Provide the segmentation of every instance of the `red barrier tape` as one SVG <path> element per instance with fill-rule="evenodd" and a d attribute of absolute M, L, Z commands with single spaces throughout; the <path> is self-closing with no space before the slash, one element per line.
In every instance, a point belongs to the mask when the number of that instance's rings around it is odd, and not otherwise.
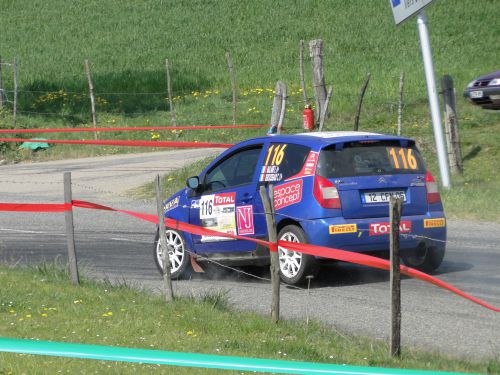
<path fill-rule="evenodd" d="M 64 133 L 87 132 L 102 132 L 125 131 L 142 131 L 165 130 L 196 130 L 219 129 L 229 129 L 252 128 L 259 128 L 270 127 L 266 124 L 245 124 L 241 125 L 204 125 L 182 126 L 157 126 L 125 127 L 81 128 L 47 128 L 25 129 L 0 129 L 0 134 L 3 133 Z"/>
<path fill-rule="evenodd" d="M 295 251 L 315 256 L 352 263 L 385 270 L 390 270 L 390 262 L 383 259 L 363 254 L 332 248 L 323 247 L 309 244 L 296 243 L 279 240 L 277 244 L 244 236 L 234 235 L 215 231 L 172 219 L 166 217 L 165 224 L 168 227 L 188 232 L 192 234 L 217 236 L 245 240 L 254 242 L 270 248 L 273 251 L 277 251 L 277 247 L 280 246 Z M 455 287 L 444 282 L 434 277 L 414 269 L 401 265 L 400 268 L 402 274 L 427 282 L 448 290 L 460 296 L 495 312 L 500 312 L 500 308 L 497 308 L 481 300 L 469 295 Z M 110 210 L 123 213 L 158 224 L 157 216 L 153 215 L 140 214 L 132 211 L 121 210 L 84 201 L 73 201 L 73 205 L 77 207 Z"/>
<path fill-rule="evenodd" d="M 62 204 L 39 204 L 17 203 L 0 203 L 0 211 L 6 211 L 29 212 L 62 212 L 66 211 L 71 210 L 71 205 L 66 203 Z"/>
<path fill-rule="evenodd" d="M 266 241 L 254 238 L 224 233 L 212 230 L 168 218 L 165 218 L 165 225 L 170 228 L 185 231 L 191 233 L 191 234 L 224 237 L 235 239 L 246 240 L 268 247 L 273 244 Z M 158 219 L 156 215 L 144 214 L 126 210 L 115 209 L 107 206 L 100 205 L 85 201 L 73 200 L 73 206 L 83 208 L 105 210 L 120 212 L 147 221 L 158 224 Z M 274 244 L 273 248 L 277 250 L 277 246 Z"/>
<path fill-rule="evenodd" d="M 0 138 L 0 142 L 39 142 L 59 144 L 80 144 L 97 145 L 120 146 L 147 147 L 159 147 L 182 148 L 229 148 L 235 144 L 200 142 L 186 142 L 164 141 L 142 141 L 120 140 L 47 140 L 15 138 Z"/>
<path fill-rule="evenodd" d="M 277 245 L 287 249 L 315 256 L 357 264 L 379 269 L 386 270 L 390 270 L 390 262 L 386 260 L 368 255 L 314 245 L 297 243 L 280 240 L 276 244 L 250 237 L 229 234 L 211 230 L 201 227 L 168 218 L 165 218 L 165 225 L 171 228 L 180 230 L 199 235 L 217 236 L 250 241 L 268 247 L 273 251 L 277 251 Z M 400 268 L 402 274 L 414 278 L 436 285 L 495 312 L 500 312 L 500 308 L 495 307 L 479 299 L 469 295 L 461 290 L 434 277 L 414 269 L 401 265 Z M 70 204 L 32 204 L 10 203 L 0 203 L 0 211 L 46 212 L 62 212 L 70 209 Z M 116 209 L 111 207 L 84 201 L 74 200 L 73 207 L 111 211 L 123 213 L 149 222 L 157 224 L 158 220 L 157 215 L 145 214 L 132 211 Z"/>
<path fill-rule="evenodd" d="M 350 252 L 338 249 L 330 248 L 307 244 L 294 243 L 280 240 L 277 244 L 288 249 L 311 255 L 348 262 L 375 268 L 386 270 L 390 270 L 390 262 L 386 260 L 363 254 Z M 402 274 L 414 278 L 427 282 L 448 290 L 460 296 L 495 312 L 500 312 L 500 308 L 495 307 L 479 299 L 469 295 L 455 287 L 446 283 L 441 280 L 417 270 L 401 265 L 400 268 Z"/>

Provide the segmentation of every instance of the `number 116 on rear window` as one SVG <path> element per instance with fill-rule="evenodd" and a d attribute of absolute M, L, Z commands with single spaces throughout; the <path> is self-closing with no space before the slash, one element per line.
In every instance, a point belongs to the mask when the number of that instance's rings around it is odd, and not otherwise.
<path fill-rule="evenodd" d="M 419 169 L 417 158 L 414 156 L 413 149 L 410 148 L 392 147 L 387 148 L 390 161 L 392 166 L 396 169 L 415 170 Z"/>

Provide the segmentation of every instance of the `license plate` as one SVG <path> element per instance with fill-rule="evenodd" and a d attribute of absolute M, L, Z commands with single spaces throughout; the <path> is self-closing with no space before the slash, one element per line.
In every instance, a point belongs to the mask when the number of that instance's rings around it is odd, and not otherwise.
<path fill-rule="evenodd" d="M 483 96 L 483 91 L 471 91 L 470 93 L 470 97 L 473 98 L 482 98 Z"/>
<path fill-rule="evenodd" d="M 403 198 L 403 201 L 407 202 L 406 201 L 406 195 L 404 191 L 384 191 L 382 192 L 370 192 L 364 193 L 365 203 L 371 204 L 374 203 L 388 203 L 391 197 L 399 198 Z"/>

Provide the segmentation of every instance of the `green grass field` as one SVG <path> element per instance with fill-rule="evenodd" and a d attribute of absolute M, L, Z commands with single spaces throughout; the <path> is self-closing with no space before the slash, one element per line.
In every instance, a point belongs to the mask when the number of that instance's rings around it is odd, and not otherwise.
<path fill-rule="evenodd" d="M 325 82 L 334 86 L 330 117 L 325 126 L 325 130 L 347 130 L 352 128 L 359 89 L 367 73 L 372 76 L 363 107 L 360 129 L 390 133 L 396 130 L 399 74 L 405 72 L 405 101 L 403 119 L 403 135 L 418 138 L 423 146 L 423 153 L 434 174 L 438 176 L 417 27 L 414 19 L 396 27 L 387 1 L 294 0 L 241 2 L 233 0 L 215 1 L 178 1 L 156 0 L 127 3 L 117 1 L 3 0 L 0 15 L 1 32 L 0 55 L 7 63 L 16 57 L 19 68 L 19 106 L 18 127 L 89 127 L 91 123 L 89 102 L 83 61 L 90 58 L 97 98 L 98 126 L 167 125 L 171 123 L 166 91 L 164 58 L 171 60 L 175 108 L 179 125 L 226 124 L 232 122 L 230 80 L 224 53 L 231 52 L 236 69 L 238 92 L 237 123 L 269 123 L 275 82 L 280 78 L 290 87 L 284 130 L 291 133 L 300 132 L 303 104 L 299 78 L 299 40 L 324 39 Z M 462 149 L 465 159 L 465 175 L 452 178 L 453 191 L 444 193 L 448 216 L 499 221 L 500 207 L 491 204 L 491 198 L 500 195 L 500 176 L 495 172 L 499 153 L 499 111 L 484 111 L 469 104 L 460 96 L 466 84 L 476 76 L 497 69 L 498 2 L 494 0 L 440 0 L 432 3 L 427 10 L 436 77 L 448 74 L 454 78 L 457 93 Z M 119 133 L 101 133 L 98 138 L 199 141 L 216 140 L 223 142 L 234 142 L 265 133 L 263 129 L 219 132 L 206 131 Z M 19 153 L 15 144 L 0 143 L 1 160 L 36 160 L 109 154 L 134 151 L 127 148 L 55 145 L 47 153 Z M 3 76 L 8 101 L 13 101 L 12 68 L 4 64 Z M 0 128 L 12 127 L 11 102 L 0 113 Z M 306 80 L 308 97 L 312 97 L 310 62 L 306 52 Z M 50 137 L 93 139 L 93 133 L 66 135 L 44 135 Z"/>
<path fill-rule="evenodd" d="M 229 306 L 225 294 L 219 291 L 189 298 L 180 298 L 167 305 L 161 297 L 127 287 L 84 281 L 81 286 L 72 286 L 67 273 L 52 265 L 41 265 L 35 268 L 15 269 L 0 265 L 0 336 L 44 340 L 212 354 L 361 365 L 494 374 L 500 374 L 500 365 L 496 359 L 473 362 L 449 358 L 404 347 L 401 360 L 389 358 L 387 345 L 381 341 L 348 335 L 315 322 L 292 321 L 273 324 L 269 318 L 255 314 L 236 311 Z M 192 374 L 218 374 L 222 371 L 65 358 L 0 353 L 0 374 L 106 373 L 113 374 L 153 373 Z M 230 374 L 242 372 L 224 372 Z"/>

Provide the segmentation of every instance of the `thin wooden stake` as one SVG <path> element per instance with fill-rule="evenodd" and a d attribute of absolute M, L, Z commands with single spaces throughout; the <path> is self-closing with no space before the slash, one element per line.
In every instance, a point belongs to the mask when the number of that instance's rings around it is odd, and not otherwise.
<path fill-rule="evenodd" d="M 323 41 L 320 39 L 317 40 L 311 40 L 309 43 L 309 50 L 310 54 L 313 73 L 313 81 L 314 95 L 316 103 L 316 110 L 318 115 L 322 115 L 327 95 L 326 85 L 325 83 L 323 67 Z M 318 122 L 318 124 L 321 120 L 319 117 Z"/>
<path fill-rule="evenodd" d="M 18 79 L 17 62 L 15 58 L 13 60 L 13 80 L 14 86 L 13 117 L 13 122 L 14 128 L 16 127 L 17 119 L 17 115 L 18 95 Z"/>
<path fill-rule="evenodd" d="M 275 127 L 277 132 L 281 113 L 282 112 L 281 108 L 283 104 L 282 88 L 283 84 L 281 81 L 277 81 L 275 88 L 275 91 L 271 116 L 271 120 L 270 122 L 271 128 Z"/>
<path fill-rule="evenodd" d="M 300 79 L 303 98 L 304 104 L 304 106 L 308 105 L 308 99 L 306 91 L 304 75 L 304 40 L 300 40 L 299 51 L 299 61 Z"/>
<path fill-rule="evenodd" d="M 72 197 L 71 172 L 65 172 L 63 176 L 64 176 L 64 200 L 66 205 L 68 205 L 69 209 L 65 211 L 65 222 L 66 234 L 68 253 L 68 260 L 71 278 L 73 284 L 77 285 L 80 283 L 77 262 L 77 258 L 75 246 L 74 233 L 74 225 L 73 216 Z"/>
<path fill-rule="evenodd" d="M 169 59 L 166 59 L 165 62 L 166 73 L 167 87 L 169 104 L 169 108 L 171 115 L 172 126 L 176 126 L 176 116 L 175 109 L 173 104 L 172 95 L 172 91 L 170 73 L 170 66 Z"/>
<path fill-rule="evenodd" d="M 354 131 L 358 131 L 359 129 L 359 122 L 362 105 L 364 97 L 371 75 L 372 74 L 368 73 L 366 78 L 360 91 L 360 93 L 357 107 L 356 112 L 354 124 Z"/>
<path fill-rule="evenodd" d="M 323 131 L 324 123 L 327 116 L 328 111 L 329 107 L 329 103 L 333 92 L 333 86 L 330 86 L 328 90 L 327 99 L 326 97 L 325 105 L 323 109 L 323 112 L 320 117 L 320 122 L 318 131 L 320 132 Z"/>
<path fill-rule="evenodd" d="M 402 205 L 402 199 L 391 197 L 390 200 L 390 225 L 391 229 L 390 242 L 390 261 L 391 263 L 390 276 L 391 313 L 391 330 L 390 351 L 390 355 L 394 357 L 399 357 L 401 354 L 401 280 L 400 273 L 399 242 L 400 224 Z"/>
<path fill-rule="evenodd" d="M 226 57 L 231 78 L 232 93 L 233 115 L 233 125 L 236 125 L 236 107 L 237 103 L 236 92 L 236 77 L 234 69 L 234 67 L 231 55 L 229 52 L 226 52 Z"/>
<path fill-rule="evenodd" d="M 95 102 L 94 90 L 94 86 L 91 73 L 89 62 L 89 60 L 85 60 L 84 62 L 85 70 L 87 76 L 91 106 L 91 110 L 93 126 L 95 129 L 97 126 L 97 120 Z M 97 141 L 98 135 L 97 130 L 95 133 L 95 138 Z"/>
<path fill-rule="evenodd" d="M 444 100 L 445 112 L 445 131 L 448 153 L 448 159 L 451 171 L 454 173 L 463 174 L 463 167 L 462 156 L 460 146 L 460 141 L 458 123 L 458 118 L 456 104 L 455 90 L 452 77 L 448 75 L 444 75 L 441 80 L 441 86 Z"/>
<path fill-rule="evenodd" d="M 404 72 L 401 72 L 399 86 L 399 91 L 398 110 L 398 114 L 397 131 L 397 135 L 400 136 L 401 135 L 402 127 L 402 114 L 404 87 Z"/>
<path fill-rule="evenodd" d="M 158 220 L 159 240 L 162 251 L 163 277 L 165 292 L 165 297 L 167 302 L 173 301 L 174 297 L 172 285 L 170 267 L 169 250 L 167 246 L 166 231 L 164 216 L 162 194 L 161 195 L 162 190 L 161 181 L 158 174 L 155 181 L 157 210 Z"/>
<path fill-rule="evenodd" d="M 271 265 L 270 268 L 271 275 L 272 291 L 271 318 L 274 323 L 279 322 L 280 308 L 280 286 L 279 263 L 279 254 L 276 247 L 274 252 L 270 250 Z M 277 235 L 275 218 L 274 197 L 274 192 L 273 185 L 269 184 L 269 195 L 266 194 L 266 190 L 264 186 L 260 186 L 260 191 L 259 191 L 264 207 L 269 242 L 275 244 L 277 243 Z"/>
<path fill-rule="evenodd" d="M 281 83 L 281 98 L 282 102 L 281 105 L 279 118 L 278 122 L 277 133 L 280 134 L 282 130 L 283 126 L 284 119 L 286 111 L 287 95 L 287 86 L 283 83 Z"/>
<path fill-rule="evenodd" d="M 0 55 L 0 109 L 2 109 L 4 105 L 4 91 L 3 78 L 3 74 L 2 70 L 3 66 L 3 61 Z"/>

